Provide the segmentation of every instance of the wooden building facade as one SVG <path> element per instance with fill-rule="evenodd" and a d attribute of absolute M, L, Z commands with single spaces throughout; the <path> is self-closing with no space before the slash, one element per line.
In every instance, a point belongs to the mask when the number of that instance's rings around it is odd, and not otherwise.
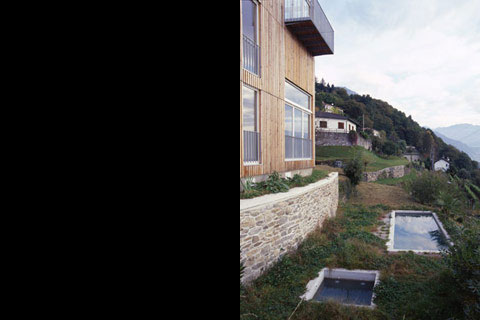
<path fill-rule="evenodd" d="M 306 173 L 315 166 L 315 105 L 314 101 L 315 93 L 314 56 L 325 54 L 333 54 L 333 31 L 317 0 L 240 0 L 240 178 L 253 177 L 264 178 L 275 171 L 287 176 L 291 172 Z"/>

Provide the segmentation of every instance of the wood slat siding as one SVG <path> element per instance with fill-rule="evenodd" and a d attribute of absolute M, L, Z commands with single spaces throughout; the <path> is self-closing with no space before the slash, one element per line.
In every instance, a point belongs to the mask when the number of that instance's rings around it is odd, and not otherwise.
<path fill-rule="evenodd" d="M 260 24 L 259 29 L 261 58 L 260 67 L 260 77 L 253 74 L 243 69 L 241 52 L 240 80 L 240 177 L 254 176 L 273 173 L 274 171 L 281 172 L 310 168 L 314 167 L 314 151 L 312 160 L 298 161 L 285 161 L 284 152 L 285 145 L 284 126 L 284 87 L 286 78 L 307 92 L 312 96 L 311 105 L 314 114 L 314 59 L 297 39 L 286 28 L 284 24 L 284 0 L 263 0 L 259 5 L 259 16 Z M 242 84 L 244 83 L 259 90 L 259 119 L 261 138 L 261 165 L 243 165 L 242 92 Z M 310 124 L 312 141 L 314 139 L 314 116 L 312 115 Z M 240 29 L 240 41 L 242 50 L 242 33 Z"/>

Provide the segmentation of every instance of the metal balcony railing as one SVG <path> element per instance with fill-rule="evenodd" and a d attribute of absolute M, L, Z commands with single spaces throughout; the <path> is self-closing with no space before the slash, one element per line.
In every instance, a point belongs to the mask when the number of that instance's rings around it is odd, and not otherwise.
<path fill-rule="evenodd" d="M 249 131 L 243 130 L 243 136 L 244 156 L 243 158 L 245 163 L 260 163 L 260 133 L 258 132 Z"/>
<path fill-rule="evenodd" d="M 243 34 L 243 67 L 247 70 L 259 76 L 260 68 L 260 47 L 253 41 L 249 38 Z"/>

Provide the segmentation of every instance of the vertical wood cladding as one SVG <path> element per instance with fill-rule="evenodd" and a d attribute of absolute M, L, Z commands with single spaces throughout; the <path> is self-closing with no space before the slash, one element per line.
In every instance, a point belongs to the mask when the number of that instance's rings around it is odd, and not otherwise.
<path fill-rule="evenodd" d="M 259 31 L 260 57 L 260 77 L 242 68 L 242 52 L 240 56 L 240 171 L 240 177 L 253 176 L 278 172 L 310 168 L 314 167 L 314 150 L 312 160 L 292 161 L 285 161 L 284 113 L 285 106 L 284 99 L 284 89 L 285 79 L 291 81 L 311 95 L 310 103 L 312 112 L 310 127 L 313 147 L 314 141 L 314 59 L 292 33 L 285 28 L 284 21 L 284 0 L 263 0 L 259 5 Z M 242 84 L 248 85 L 258 90 L 259 96 L 259 128 L 261 136 L 261 161 L 259 165 L 251 165 L 245 166 L 243 162 L 242 121 Z M 240 30 L 240 49 L 242 50 L 243 35 Z"/>

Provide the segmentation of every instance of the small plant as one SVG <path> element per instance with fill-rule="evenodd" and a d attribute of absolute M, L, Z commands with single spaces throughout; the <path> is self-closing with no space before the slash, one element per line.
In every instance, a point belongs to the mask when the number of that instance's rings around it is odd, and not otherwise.
<path fill-rule="evenodd" d="M 351 180 L 346 180 L 339 182 L 339 190 L 340 194 L 345 196 L 346 199 L 350 199 L 352 195 L 355 196 L 356 196 L 356 189 L 355 189 L 350 181 Z"/>
<path fill-rule="evenodd" d="M 245 178 L 245 183 L 242 182 L 242 180 L 239 181 L 241 182 L 244 192 L 249 192 L 253 190 L 255 186 L 255 184 L 252 177 L 249 177 Z"/>
<path fill-rule="evenodd" d="M 304 180 L 302 176 L 298 174 L 295 174 L 293 177 L 288 179 L 290 185 L 297 185 L 299 186 L 303 184 L 304 183 L 303 180 Z"/>
<path fill-rule="evenodd" d="M 265 182 L 264 185 L 265 189 L 270 192 L 273 193 L 285 192 L 289 190 L 289 187 L 285 179 L 280 178 L 278 172 L 273 172 L 268 178 Z"/>

